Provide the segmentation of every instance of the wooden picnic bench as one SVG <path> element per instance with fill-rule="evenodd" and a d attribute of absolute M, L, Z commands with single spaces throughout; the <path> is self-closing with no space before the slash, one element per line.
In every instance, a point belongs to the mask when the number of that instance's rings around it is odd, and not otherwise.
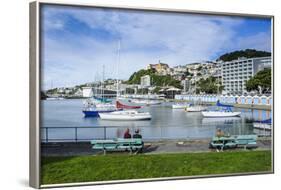
<path fill-rule="evenodd" d="M 141 151 L 143 148 L 143 142 L 141 138 L 123 139 L 125 138 L 116 138 L 118 139 L 104 140 L 92 140 L 91 142 L 93 151 L 94 150 L 103 150 L 103 151 L 105 155 L 107 151 L 130 151 L 131 154 L 134 151 Z"/>

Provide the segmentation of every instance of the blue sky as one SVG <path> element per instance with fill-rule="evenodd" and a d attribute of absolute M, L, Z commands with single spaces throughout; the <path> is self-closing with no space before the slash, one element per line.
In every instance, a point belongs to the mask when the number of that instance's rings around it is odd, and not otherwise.
<path fill-rule="evenodd" d="M 146 65 L 156 63 L 160 60 L 172 66 L 181 65 L 204 60 L 214 60 L 219 56 L 224 53 L 248 48 L 267 51 L 271 51 L 271 20 L 262 18 L 239 17 L 227 16 L 216 16 L 192 14 L 135 11 L 111 9 L 76 7 L 71 7 L 51 5 L 44 5 L 42 11 L 42 57 L 43 89 L 47 89 L 51 87 L 71 86 L 97 80 L 101 80 L 103 64 L 105 67 L 105 78 L 114 78 L 127 79 L 133 72 L 146 67 Z M 118 64 L 117 56 L 118 42 L 121 39 L 120 60 L 120 64 Z"/>

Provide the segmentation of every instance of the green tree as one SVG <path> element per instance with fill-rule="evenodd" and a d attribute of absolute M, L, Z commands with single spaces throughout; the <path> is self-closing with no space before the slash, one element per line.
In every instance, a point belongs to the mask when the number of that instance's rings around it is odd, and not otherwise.
<path fill-rule="evenodd" d="M 128 81 L 126 82 L 129 84 L 140 84 L 141 78 L 143 76 L 148 75 L 151 77 L 152 85 L 157 86 L 172 86 L 183 89 L 182 88 L 182 86 L 179 81 L 175 79 L 171 76 L 170 75 L 166 75 L 162 76 L 163 75 L 157 75 L 154 70 L 151 69 L 145 70 L 142 69 L 137 72 L 134 73 L 130 76 Z"/>
<path fill-rule="evenodd" d="M 267 68 L 263 70 L 258 72 L 257 74 L 246 82 L 246 87 L 247 91 L 251 91 L 254 90 L 259 91 L 259 89 L 260 87 L 262 92 L 270 91 L 271 89 L 271 69 L 269 68 Z"/>
<path fill-rule="evenodd" d="M 219 81 L 218 82 L 217 78 L 210 76 L 212 77 L 209 77 L 205 79 L 201 78 L 196 84 L 197 85 L 197 89 L 196 90 L 198 94 L 199 90 L 201 92 L 203 92 L 207 94 L 214 94 L 218 93 L 218 89 L 220 93 L 223 88 L 223 87 Z"/>

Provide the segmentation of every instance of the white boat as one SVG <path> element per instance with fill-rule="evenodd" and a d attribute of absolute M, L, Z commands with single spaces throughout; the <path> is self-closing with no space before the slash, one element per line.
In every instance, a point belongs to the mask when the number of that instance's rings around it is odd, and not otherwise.
<path fill-rule="evenodd" d="M 161 101 L 155 100 L 151 100 L 149 101 L 148 101 L 147 105 L 157 105 L 161 104 Z"/>
<path fill-rule="evenodd" d="M 46 98 L 46 100 L 64 100 L 66 98 L 62 97 L 50 97 Z"/>
<path fill-rule="evenodd" d="M 268 120 L 258 121 L 253 123 L 253 127 L 257 129 L 267 130 L 271 130 L 271 119 L 266 119 Z"/>
<path fill-rule="evenodd" d="M 190 104 L 184 104 L 176 103 L 178 104 L 173 104 L 172 107 L 172 109 L 184 109 L 190 106 Z"/>
<path fill-rule="evenodd" d="M 185 110 L 187 112 L 199 112 L 207 110 L 207 107 L 206 106 L 196 105 L 194 106 L 186 107 Z"/>
<path fill-rule="evenodd" d="M 138 99 L 132 99 L 131 102 L 144 105 L 156 105 L 161 104 L 161 101 L 156 100 L 152 100 Z"/>
<path fill-rule="evenodd" d="M 267 130 L 271 130 L 271 125 L 263 123 L 253 123 L 253 127 L 257 129 Z"/>
<path fill-rule="evenodd" d="M 108 113 L 99 113 L 99 115 L 102 120 L 107 120 L 126 121 L 143 120 L 150 120 L 151 118 L 151 114 L 148 112 L 139 112 L 135 110 L 126 110 L 124 111 L 116 111 Z"/>
<path fill-rule="evenodd" d="M 201 112 L 204 117 L 233 117 L 240 116 L 241 112 L 237 112 L 227 111 L 220 110 L 222 111 L 203 111 Z"/>

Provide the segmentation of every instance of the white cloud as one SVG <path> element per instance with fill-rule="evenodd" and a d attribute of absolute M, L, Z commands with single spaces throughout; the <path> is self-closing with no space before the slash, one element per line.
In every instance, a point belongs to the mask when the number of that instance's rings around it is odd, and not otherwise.
<path fill-rule="evenodd" d="M 45 14 L 46 23 L 45 28 L 46 33 L 44 49 L 44 77 L 45 85 L 49 87 L 50 81 L 54 81 L 56 85 L 61 86 L 77 84 L 94 80 L 96 75 L 101 76 L 102 70 L 102 65 L 105 65 L 106 71 L 106 77 L 117 77 L 117 63 L 116 54 L 118 37 L 122 38 L 121 55 L 121 62 L 119 66 L 119 78 L 126 79 L 135 71 L 145 67 L 148 64 L 155 63 L 160 60 L 172 66 L 203 60 L 207 60 L 212 59 L 213 55 L 226 49 L 238 47 L 245 48 L 266 48 L 269 39 L 267 34 L 259 34 L 245 38 L 236 38 L 237 30 L 234 30 L 244 21 L 235 17 L 208 16 L 200 15 L 168 14 L 156 12 L 146 12 L 130 11 L 130 15 L 122 11 L 112 11 L 105 9 L 85 9 L 63 8 L 46 9 Z M 67 21 L 66 17 L 70 15 L 93 30 L 100 29 L 106 30 L 111 35 L 115 37 L 111 41 L 102 41 L 97 37 L 81 35 L 77 36 L 68 32 L 60 38 L 55 39 L 47 35 L 49 30 L 62 30 Z"/>

